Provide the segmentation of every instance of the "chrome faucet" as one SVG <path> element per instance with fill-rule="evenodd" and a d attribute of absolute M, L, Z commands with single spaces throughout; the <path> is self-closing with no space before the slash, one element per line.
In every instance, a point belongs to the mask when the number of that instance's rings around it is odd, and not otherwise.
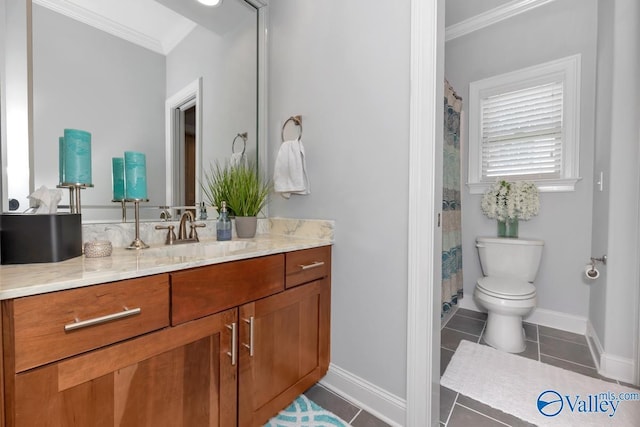
<path fill-rule="evenodd" d="M 186 229 L 186 223 L 187 219 L 190 223 L 193 223 L 194 219 L 193 213 L 191 211 L 187 210 L 181 216 L 179 225 L 178 240 L 184 240 L 188 239 L 188 237 Z"/>
<path fill-rule="evenodd" d="M 196 229 L 207 226 L 203 223 L 194 223 L 195 219 L 193 213 L 187 210 L 181 215 L 178 227 L 178 235 L 174 232 L 175 226 L 173 225 L 156 225 L 154 229 L 161 230 L 168 230 L 167 236 L 164 244 L 171 245 L 180 243 L 199 242 L 199 238 Z M 189 222 L 190 232 L 187 234 L 187 222 Z"/>

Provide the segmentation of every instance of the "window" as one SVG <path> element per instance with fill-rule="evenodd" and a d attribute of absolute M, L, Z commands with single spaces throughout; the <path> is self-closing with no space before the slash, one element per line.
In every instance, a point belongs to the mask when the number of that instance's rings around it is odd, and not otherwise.
<path fill-rule="evenodd" d="M 469 97 L 469 186 L 471 193 L 482 193 L 498 179 L 535 181 L 541 191 L 573 191 L 579 176 L 579 114 L 580 54 L 570 57 L 471 83 Z"/>

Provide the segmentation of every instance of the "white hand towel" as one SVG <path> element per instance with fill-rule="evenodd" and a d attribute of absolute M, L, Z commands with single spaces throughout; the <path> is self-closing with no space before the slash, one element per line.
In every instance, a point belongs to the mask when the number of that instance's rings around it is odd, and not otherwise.
<path fill-rule="evenodd" d="M 310 189 L 306 169 L 305 151 L 302 142 L 298 139 L 283 142 L 280 147 L 275 162 L 273 182 L 275 192 L 280 193 L 283 197 L 288 199 L 291 194 L 305 195 L 310 193 Z"/>
<path fill-rule="evenodd" d="M 233 167 L 239 166 L 242 162 L 243 158 L 244 158 L 243 153 L 233 153 L 230 158 L 230 166 Z"/>

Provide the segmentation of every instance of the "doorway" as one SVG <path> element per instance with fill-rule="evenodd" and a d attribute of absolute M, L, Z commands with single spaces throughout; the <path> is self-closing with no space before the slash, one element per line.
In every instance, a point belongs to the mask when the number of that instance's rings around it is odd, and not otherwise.
<path fill-rule="evenodd" d="M 182 130 L 184 143 L 181 149 L 184 153 L 183 158 L 180 158 L 180 169 L 182 173 L 183 182 L 180 188 L 183 192 L 183 198 L 180 202 L 184 203 L 184 206 L 196 206 L 196 197 L 195 193 L 196 187 L 196 135 L 195 131 L 196 127 L 196 106 L 194 105 L 181 113 L 184 115 L 184 129 Z"/>
<path fill-rule="evenodd" d="M 186 87 L 166 101 L 166 194 L 166 206 L 181 207 L 177 212 L 183 211 L 187 207 L 195 207 L 197 202 L 201 198 L 198 183 L 201 177 L 201 162 L 202 108 L 201 92 L 202 82 L 200 78 Z"/>

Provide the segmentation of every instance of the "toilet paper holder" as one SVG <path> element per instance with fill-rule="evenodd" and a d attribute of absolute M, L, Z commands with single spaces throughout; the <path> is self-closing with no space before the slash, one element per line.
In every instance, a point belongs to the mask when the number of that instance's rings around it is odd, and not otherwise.
<path fill-rule="evenodd" d="M 599 262 L 603 264 L 604 265 L 606 265 L 607 261 L 607 257 L 608 256 L 604 255 L 601 257 L 592 257 L 590 258 L 592 267 L 595 268 L 596 264 Z"/>
<path fill-rule="evenodd" d="M 605 266 L 607 261 L 607 257 L 608 256 L 604 255 L 601 257 L 592 257 L 590 258 L 591 262 L 591 266 L 587 265 L 586 270 L 585 268 L 585 273 L 588 279 L 592 279 L 593 280 L 598 278 L 600 274 L 598 270 L 596 268 L 597 263 L 601 263 Z"/>

